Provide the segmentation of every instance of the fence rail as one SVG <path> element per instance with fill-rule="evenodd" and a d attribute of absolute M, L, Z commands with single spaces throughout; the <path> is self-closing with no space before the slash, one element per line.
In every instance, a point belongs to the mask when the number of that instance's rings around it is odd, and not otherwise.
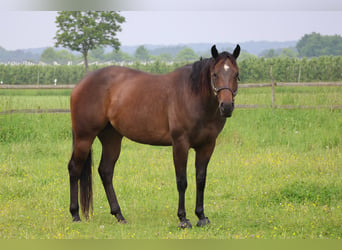
<path fill-rule="evenodd" d="M 261 108 L 267 108 L 292 109 L 342 109 L 342 104 L 336 105 L 279 105 L 275 105 L 275 91 L 276 87 L 315 87 L 319 86 L 326 87 L 331 87 L 342 86 L 342 82 L 314 82 L 304 83 L 282 82 L 280 83 L 275 82 L 271 83 L 262 83 L 240 84 L 238 88 L 259 88 L 272 87 L 272 105 L 248 104 L 237 104 L 236 108 L 252 109 Z M 1 84 L 0 89 L 73 89 L 75 85 L 9 85 Z M 25 113 L 68 113 L 71 111 L 67 109 L 22 109 L 18 110 L 16 109 L 14 110 L 8 110 L 0 112 L 0 115 L 4 114 Z"/>
<path fill-rule="evenodd" d="M 34 84 L 30 85 L 16 85 L 2 84 L 1 86 L 0 84 L 0 89 L 73 89 L 75 85 L 32 85 Z"/>
<path fill-rule="evenodd" d="M 10 114 L 23 113 L 30 114 L 47 113 L 70 113 L 70 110 L 68 109 L 10 109 L 12 110 L 7 110 L 0 112 L 0 115 Z"/>
<path fill-rule="evenodd" d="M 273 84 L 271 83 L 255 83 L 241 84 L 240 83 L 239 88 L 250 88 L 271 87 L 274 83 L 274 86 L 283 87 L 314 87 L 321 86 L 325 87 L 332 86 L 342 86 L 342 82 L 305 82 L 301 83 L 293 82 L 274 82 Z M 1 86 L 0 84 L 0 89 L 72 89 L 76 86 L 74 84 L 54 85 L 32 85 L 34 84 L 28 85 L 22 85 L 2 84 Z"/>
<path fill-rule="evenodd" d="M 279 82 L 281 83 L 274 82 L 274 86 L 285 87 L 308 87 L 327 86 L 325 87 L 332 86 L 342 86 L 342 82 L 309 82 L 305 83 L 283 82 Z M 249 84 L 241 84 L 240 83 L 239 88 L 253 88 L 268 87 L 272 87 L 272 83 L 253 83 Z"/>

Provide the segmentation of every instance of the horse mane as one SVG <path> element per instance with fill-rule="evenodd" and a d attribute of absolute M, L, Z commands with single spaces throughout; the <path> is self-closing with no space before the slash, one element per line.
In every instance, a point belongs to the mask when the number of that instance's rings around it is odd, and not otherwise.
<path fill-rule="evenodd" d="M 209 73 L 210 67 L 214 66 L 217 62 L 223 59 L 229 58 L 234 65 L 236 65 L 236 60 L 233 55 L 227 52 L 223 52 L 219 54 L 219 55 L 216 59 L 212 58 L 208 58 L 204 59 L 200 58 L 200 60 L 195 62 L 192 64 L 192 68 L 190 76 L 190 83 L 191 89 L 195 94 L 204 93 L 210 91 L 211 86 L 210 83 L 210 75 Z"/>
<path fill-rule="evenodd" d="M 192 91 L 197 94 L 201 92 L 204 92 L 210 88 L 210 84 L 208 84 L 210 81 L 210 77 L 209 72 L 210 66 L 213 62 L 213 58 L 207 59 L 203 59 L 201 58 L 200 60 L 195 62 L 192 64 L 192 68 L 190 76 L 190 86 Z"/>

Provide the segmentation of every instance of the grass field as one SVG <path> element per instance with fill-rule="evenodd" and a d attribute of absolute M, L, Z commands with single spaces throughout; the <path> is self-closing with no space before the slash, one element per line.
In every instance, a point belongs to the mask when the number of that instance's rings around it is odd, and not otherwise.
<path fill-rule="evenodd" d="M 117 224 L 109 212 L 109 208 L 101 182 L 96 170 L 101 154 L 99 141 L 94 142 L 94 213 L 90 220 L 74 224 L 68 211 L 69 201 L 69 189 L 67 165 L 71 152 L 70 114 L 13 114 L 0 116 L 0 239 L 77 239 L 81 238 L 120 239 L 318 239 L 342 239 L 342 110 L 323 109 L 287 110 L 266 108 L 262 109 L 236 109 L 218 139 L 216 149 L 209 165 L 205 201 L 205 211 L 212 223 L 207 227 L 188 230 L 178 230 L 177 205 L 178 197 L 170 147 L 152 147 L 124 140 L 121 156 L 115 169 L 114 184 L 123 213 L 129 223 L 125 225 Z M 1 90 L 0 95 L 0 111 L 22 108 L 68 108 L 68 96 L 71 91 L 23 91 Z M 331 88 L 322 90 L 313 88 L 280 89 L 277 93 L 277 104 L 329 105 L 342 103 L 342 88 Z M 188 188 L 186 194 L 187 217 L 195 224 L 197 219 L 194 213 L 195 203 L 195 181 L 194 154 L 191 150 L 188 167 Z M 243 104 L 270 104 L 270 89 L 241 89 L 236 101 Z"/>

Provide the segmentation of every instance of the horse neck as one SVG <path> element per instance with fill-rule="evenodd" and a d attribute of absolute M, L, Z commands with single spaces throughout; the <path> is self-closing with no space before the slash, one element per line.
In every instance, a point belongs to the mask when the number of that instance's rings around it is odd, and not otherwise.
<path fill-rule="evenodd" d="M 185 102 L 189 104 L 190 108 L 196 111 L 201 120 L 202 121 L 207 119 L 210 120 L 217 119 L 217 118 L 221 119 L 218 108 L 219 104 L 217 98 L 213 93 L 209 91 L 196 93 L 192 91 L 192 90 L 188 88 L 187 93 L 188 97 L 185 96 Z"/>
<path fill-rule="evenodd" d="M 215 116 L 217 115 L 219 111 L 218 110 L 219 103 L 216 96 L 211 92 L 207 93 L 205 94 L 207 95 L 201 95 L 200 98 L 200 102 L 204 112 L 209 116 Z"/>
<path fill-rule="evenodd" d="M 214 94 L 211 88 L 210 82 L 210 78 L 209 63 L 201 69 L 201 77 L 197 79 L 197 84 L 199 84 L 198 88 L 195 90 L 191 82 L 182 85 L 181 91 L 180 95 L 183 95 L 183 99 L 185 103 L 191 103 L 191 108 L 194 109 L 197 107 L 198 112 L 201 113 L 201 116 L 208 117 L 212 117 L 218 115 L 218 106 L 219 104 L 217 98 Z M 188 79 L 191 81 L 190 77 L 191 72 L 186 72 L 183 79 Z"/>
<path fill-rule="evenodd" d="M 218 111 L 218 107 L 219 103 L 217 97 L 214 93 L 211 87 L 210 81 L 210 77 L 209 75 L 210 73 L 208 69 L 206 69 L 202 76 L 201 81 L 201 91 L 197 94 L 199 97 L 199 101 L 200 103 L 203 107 L 205 112 L 209 115 L 215 115 Z"/>

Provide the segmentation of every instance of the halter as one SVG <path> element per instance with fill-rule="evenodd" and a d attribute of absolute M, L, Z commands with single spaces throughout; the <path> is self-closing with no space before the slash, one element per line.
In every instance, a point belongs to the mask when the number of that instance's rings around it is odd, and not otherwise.
<path fill-rule="evenodd" d="M 211 78 L 211 86 L 214 92 L 215 96 L 217 96 L 218 95 L 220 91 L 225 90 L 229 90 L 232 94 L 234 100 L 234 98 L 237 94 L 238 90 L 238 89 L 235 91 L 233 91 L 233 89 L 229 87 L 225 87 L 227 86 L 217 88 L 214 83 L 213 76 Z"/>

